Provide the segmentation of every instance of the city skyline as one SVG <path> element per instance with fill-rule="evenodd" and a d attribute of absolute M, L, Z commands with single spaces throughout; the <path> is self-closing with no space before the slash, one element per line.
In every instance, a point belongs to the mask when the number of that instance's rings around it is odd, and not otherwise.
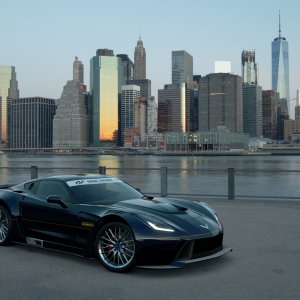
<path fill-rule="evenodd" d="M 0 27 L 4 28 L 2 40 L 8 41 L 0 50 L 0 65 L 15 65 L 21 97 L 41 96 L 51 98 L 60 98 L 62 87 L 72 76 L 70 65 L 76 55 L 85 67 L 85 82 L 89 84 L 89 62 L 98 48 L 111 48 L 115 54 L 127 54 L 132 61 L 134 57 L 134 49 L 140 35 L 147 53 L 147 76 L 152 82 L 152 94 L 157 98 L 157 90 L 172 81 L 171 65 L 172 51 L 185 50 L 193 56 L 194 64 L 194 74 L 204 76 L 214 72 L 214 61 L 219 60 L 227 60 L 232 62 L 232 74 L 241 75 L 240 56 L 243 50 L 255 50 L 257 63 L 259 68 L 259 83 L 265 91 L 271 88 L 271 43 L 278 35 L 278 14 L 281 10 L 281 26 L 282 34 L 289 42 L 290 88 L 290 99 L 296 98 L 296 90 L 300 87 L 299 71 L 300 61 L 298 54 L 300 50 L 300 41 L 296 32 L 300 26 L 297 14 L 300 9 L 300 3 L 296 0 L 280 1 L 252 1 L 251 5 L 255 10 L 255 14 L 251 13 L 246 19 L 247 10 L 236 0 L 207 2 L 191 0 L 185 2 L 186 8 L 190 8 L 193 17 L 189 18 L 182 14 L 182 5 L 180 1 L 166 1 L 156 6 L 145 3 L 138 5 L 136 0 L 129 0 L 129 4 L 118 0 L 113 3 L 102 3 L 92 0 L 83 2 L 89 13 L 82 13 L 82 3 L 78 1 L 53 1 L 49 3 L 41 3 L 36 0 L 30 0 L 25 3 L 18 1 L 6 2 L 1 5 Z M 143 12 L 153 17 L 146 21 Z M 114 13 L 113 19 L 108 12 Z M 132 14 L 123 13 L 130 10 Z M 102 13 L 97 15 L 100 8 Z"/>

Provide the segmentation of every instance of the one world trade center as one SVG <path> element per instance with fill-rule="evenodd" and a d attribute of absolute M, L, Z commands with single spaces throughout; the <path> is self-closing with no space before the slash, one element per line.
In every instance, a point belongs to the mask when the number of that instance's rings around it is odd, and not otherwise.
<path fill-rule="evenodd" d="M 280 13 L 279 15 L 279 35 L 272 43 L 272 90 L 273 90 L 279 93 L 280 103 L 281 112 L 289 113 L 291 112 L 289 102 L 289 64 L 288 47 L 288 43 L 285 37 L 282 37 L 281 32 Z"/>

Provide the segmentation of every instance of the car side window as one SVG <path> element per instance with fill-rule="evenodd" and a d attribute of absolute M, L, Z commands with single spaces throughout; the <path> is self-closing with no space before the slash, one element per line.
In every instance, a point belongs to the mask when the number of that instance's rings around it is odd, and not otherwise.
<path fill-rule="evenodd" d="M 36 189 L 37 189 L 38 183 L 37 181 L 32 181 L 34 182 L 29 182 L 24 185 L 24 189 L 32 193 L 35 193 Z"/>
<path fill-rule="evenodd" d="M 55 195 L 61 197 L 66 203 L 70 203 L 71 202 L 71 198 L 66 188 L 61 182 L 52 180 L 41 180 L 39 183 L 38 188 L 37 186 L 36 194 L 46 199 L 47 197 L 51 195 Z"/>

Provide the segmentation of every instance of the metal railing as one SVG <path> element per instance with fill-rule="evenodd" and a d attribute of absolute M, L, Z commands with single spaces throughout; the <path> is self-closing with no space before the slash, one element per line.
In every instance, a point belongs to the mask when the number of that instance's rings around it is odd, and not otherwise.
<path fill-rule="evenodd" d="M 106 175 L 108 171 L 121 171 L 123 172 L 130 171 L 130 175 L 139 173 L 135 171 L 155 171 L 159 173 L 160 181 L 156 186 L 160 186 L 160 190 L 155 192 L 150 192 L 142 191 L 146 194 L 161 195 L 159 196 L 165 197 L 169 195 L 176 196 L 192 196 L 219 197 L 226 198 L 229 200 L 233 200 L 238 197 L 243 198 L 266 198 L 295 199 L 300 200 L 300 197 L 290 196 L 277 196 L 276 194 L 271 196 L 243 195 L 236 195 L 236 174 L 247 173 L 245 174 L 256 173 L 262 173 L 273 174 L 275 171 L 267 170 L 238 170 L 234 168 L 222 169 L 206 169 L 208 170 L 200 169 L 190 169 L 161 167 L 159 168 L 118 168 L 102 166 L 98 166 L 96 167 L 89 167 L 88 170 L 91 171 Z M 171 176 L 171 172 L 175 173 L 184 172 L 219 172 L 223 173 L 225 178 L 227 177 L 227 189 L 226 194 L 218 195 L 210 193 L 206 194 L 192 193 L 191 192 L 177 193 L 168 189 L 168 180 Z M 42 171 L 42 176 L 48 176 L 48 174 L 43 171 L 53 171 L 53 168 L 31 166 L 29 167 L 0 167 L 0 169 L 17 170 L 21 170 L 25 171 L 30 169 L 30 176 L 32 180 L 39 177 L 39 171 Z M 76 167 L 55 167 L 54 170 L 68 170 L 77 171 L 83 169 Z M 300 170 L 276 170 L 276 173 L 298 173 L 300 176 Z M 212 184 L 212 191 L 214 188 Z"/>
<path fill-rule="evenodd" d="M 160 172 L 160 197 L 164 197 L 168 196 L 168 168 L 166 167 L 163 167 L 159 168 L 147 168 L 147 170 L 159 170 Z M 234 174 L 235 172 L 234 168 L 228 168 L 228 199 L 230 200 L 234 200 L 235 198 L 235 178 Z M 39 178 L 38 177 L 38 166 L 32 166 L 30 167 L 31 173 L 31 179 Z M 101 174 L 105 175 L 107 174 L 107 170 L 115 170 L 119 168 L 108 168 L 105 166 L 99 166 L 98 169 L 98 173 Z M 134 168 L 128 168 L 126 169 L 133 170 L 134 170 Z M 194 196 L 198 196 L 197 194 L 195 195 L 194 193 Z"/>

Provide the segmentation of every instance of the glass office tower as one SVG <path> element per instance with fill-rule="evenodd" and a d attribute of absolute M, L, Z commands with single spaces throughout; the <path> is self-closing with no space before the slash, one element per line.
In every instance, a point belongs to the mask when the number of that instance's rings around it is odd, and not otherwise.
<path fill-rule="evenodd" d="M 119 71 L 121 67 L 121 61 L 119 57 L 115 57 L 112 50 L 104 49 L 99 49 L 96 56 L 92 57 L 90 61 L 90 87 L 93 99 L 92 132 L 92 146 L 110 146 L 116 144 L 118 129 L 118 104 L 119 82 Z"/>
<path fill-rule="evenodd" d="M 191 89 L 193 85 L 193 57 L 187 52 L 183 50 L 179 51 L 172 51 L 172 84 L 177 84 L 180 89 L 180 87 L 183 82 L 187 84 L 187 88 Z"/>
<path fill-rule="evenodd" d="M 281 33 L 280 16 L 279 14 L 279 33 L 278 37 L 273 40 L 272 45 L 272 90 L 279 92 L 281 107 L 282 111 L 290 112 L 289 106 L 289 98 L 290 100 L 289 91 L 289 66 L 288 47 L 288 43 L 285 37 L 282 37 Z"/>
<path fill-rule="evenodd" d="M 0 144 L 6 144 L 8 135 L 7 129 L 8 129 L 7 122 L 8 124 L 7 107 L 8 99 L 15 99 L 19 98 L 18 81 L 17 83 L 16 77 L 15 66 L 8 66 L 2 65 L 0 68 Z"/>

